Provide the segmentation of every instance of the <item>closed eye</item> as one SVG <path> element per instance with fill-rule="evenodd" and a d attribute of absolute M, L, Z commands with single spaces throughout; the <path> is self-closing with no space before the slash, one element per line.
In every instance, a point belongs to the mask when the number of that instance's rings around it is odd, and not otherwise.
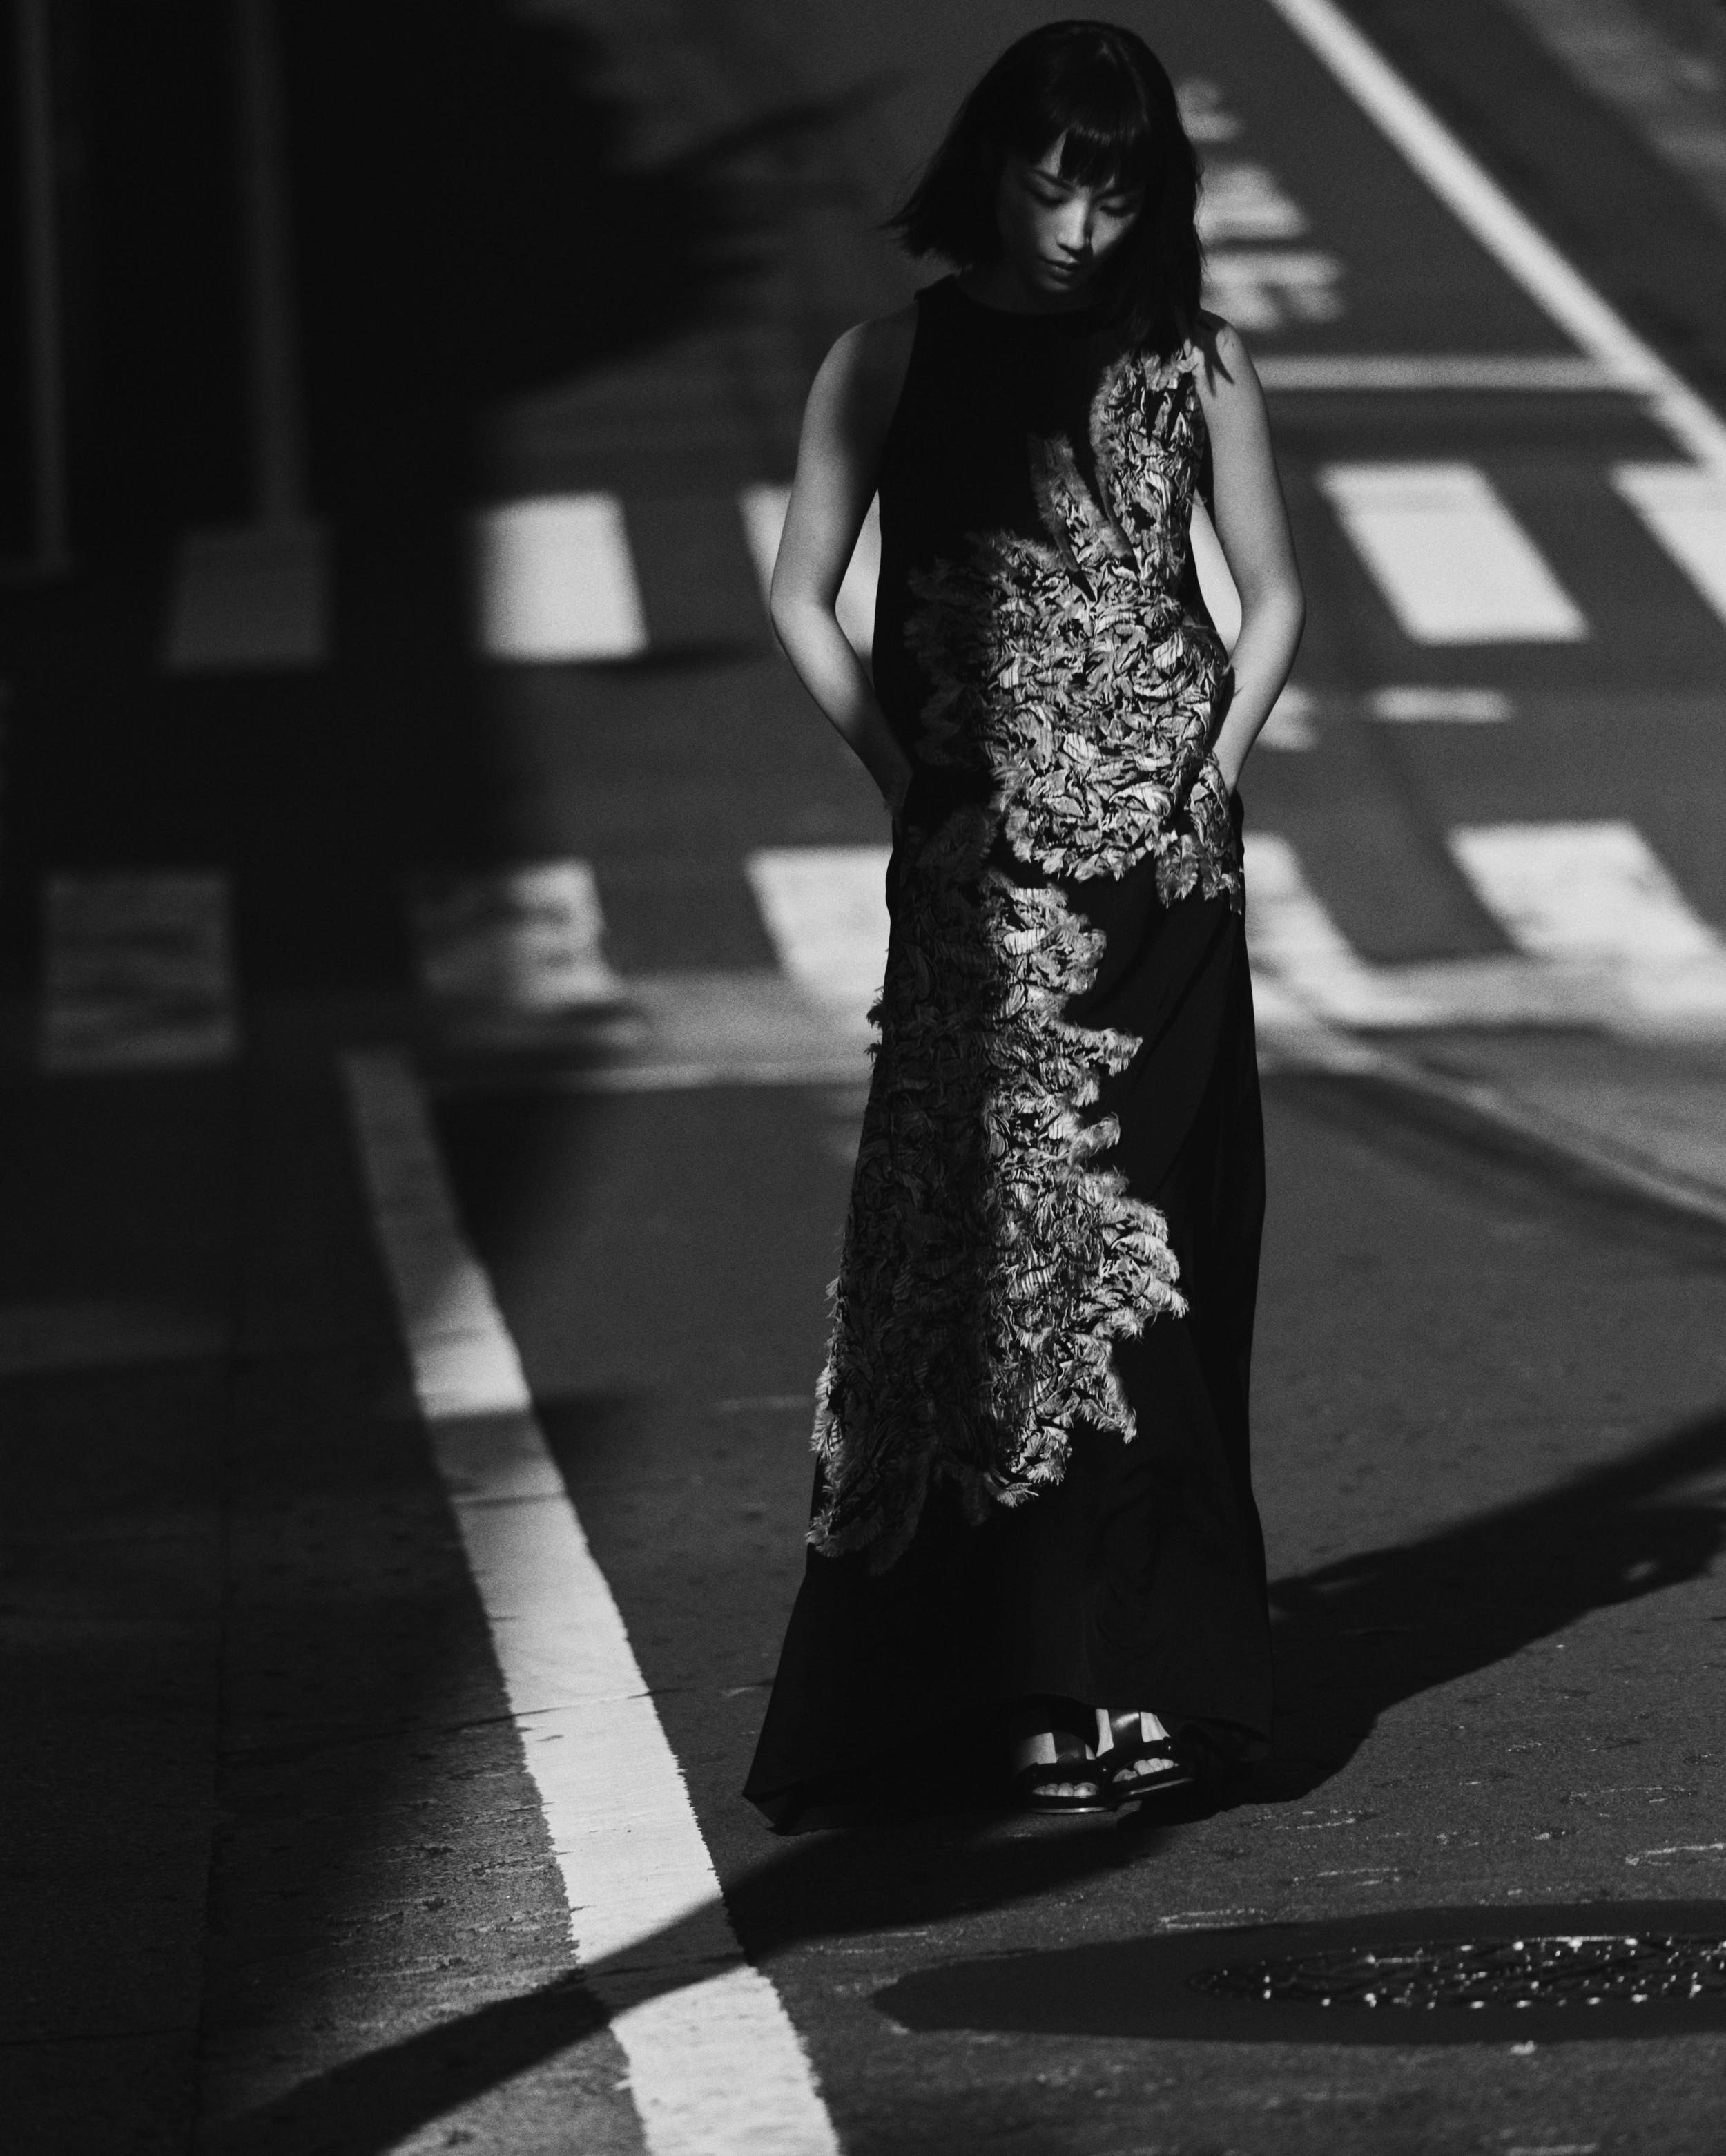
<path fill-rule="evenodd" d="M 1142 197 L 1136 194 L 1104 197 L 1099 199 L 1097 206 L 1104 213 L 1114 217 L 1130 215 L 1140 206 Z M 1042 206 L 1052 208 L 1063 207 L 1072 198 L 1072 191 L 1056 192 L 1045 188 L 1033 187 L 1032 191 L 1036 200 Z"/>

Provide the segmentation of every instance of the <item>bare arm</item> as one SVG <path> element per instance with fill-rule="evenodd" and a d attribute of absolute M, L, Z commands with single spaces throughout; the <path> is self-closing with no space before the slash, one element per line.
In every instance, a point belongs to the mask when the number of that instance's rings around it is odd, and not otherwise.
<path fill-rule="evenodd" d="M 895 816 L 902 803 L 912 767 L 890 728 L 862 665 L 837 622 L 836 600 L 877 483 L 886 435 L 904 377 L 915 326 L 914 308 L 849 330 L 837 341 L 817 375 L 805 412 L 796 471 L 771 587 L 770 608 L 774 628 L 794 670 L 826 716 L 866 766 Z"/>
<path fill-rule="evenodd" d="M 1243 342 L 1230 325 L 1207 316 L 1210 332 L 1197 382 L 1213 449 L 1214 524 L 1242 603 L 1242 625 L 1232 658 L 1232 691 L 1212 748 L 1230 791 L 1235 788 L 1248 752 L 1288 676 L 1304 624 L 1305 603 L 1271 444 L 1262 393 Z"/>

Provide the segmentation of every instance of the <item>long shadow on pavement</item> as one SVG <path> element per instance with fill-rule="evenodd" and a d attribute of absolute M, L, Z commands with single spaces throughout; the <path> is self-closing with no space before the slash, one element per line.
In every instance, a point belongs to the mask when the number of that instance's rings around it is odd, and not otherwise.
<path fill-rule="evenodd" d="M 1495 1664 L 1587 1615 L 1700 1577 L 1726 1544 L 1726 1514 L 1716 1496 L 1682 1494 L 1682 1486 L 1726 1466 L 1726 1411 L 1700 1417 L 1622 1459 L 1410 1543 L 1385 1545 L 1273 1584 L 1278 1693 L 1286 1702 L 1279 1729 L 1280 1789 L 1317 1786 L 1360 1748 L 1383 1713 L 1406 1699 Z"/>
<path fill-rule="evenodd" d="M 500 2001 L 342 2066 L 208 2133 L 199 2143 L 201 2156 L 246 2156 L 262 2145 L 282 2150 L 341 2149 L 343 2156 L 372 2156 L 428 2123 L 597 2031 L 607 2019 L 582 1975 L 643 1999 L 718 1974 L 721 1933 L 710 1907 L 641 1941 L 626 1953 L 515 1999 Z M 804 1838 L 730 1887 L 725 1898 L 733 1925 L 753 1959 L 811 1938 L 930 1923 L 1063 1890 L 1140 1855 L 1160 1837 L 1090 1822 L 1008 1837 L 954 1820 Z"/>
<path fill-rule="evenodd" d="M 1698 1576 L 1726 1542 L 1726 1522 L 1717 1503 L 1670 1494 L 1726 1465 L 1726 1411 L 1690 1422 L 1625 1458 L 1412 1543 L 1386 1547 L 1278 1584 L 1280 1658 L 1294 1687 L 1327 1703 L 1293 1717 L 1298 1741 L 1324 1750 L 1314 1781 L 1358 1748 L 1384 1710 L 1418 1691 L 1503 1660 L 1592 1610 L 1631 1601 Z M 1157 1825 L 1121 1832 L 1086 1826 L 1007 1836 L 960 1820 L 812 1836 L 774 1856 L 728 1887 L 725 1903 L 739 1939 L 757 1963 L 809 1940 L 924 1924 L 1059 1892 L 1115 1866 L 1155 1854 L 1167 1837 Z M 366 2156 L 598 2030 L 606 2016 L 582 1976 L 574 1974 L 519 1998 L 496 2003 L 341 2066 L 208 2134 L 203 2156 L 238 2156 L 257 2147 L 329 2148 Z M 645 1999 L 715 1973 L 716 1929 L 710 1908 L 648 1938 L 586 1977 Z"/>

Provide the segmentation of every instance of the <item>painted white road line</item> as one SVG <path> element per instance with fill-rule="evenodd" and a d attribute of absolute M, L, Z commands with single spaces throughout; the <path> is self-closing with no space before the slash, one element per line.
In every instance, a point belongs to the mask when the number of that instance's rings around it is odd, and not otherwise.
<path fill-rule="evenodd" d="M 581 1090 L 678 1090 L 700 1086 L 868 1082 L 866 1019 L 833 1008 L 780 971 L 704 970 L 635 976 L 628 983 L 633 1005 L 645 1023 L 650 1054 L 622 1059 L 616 1066 L 583 1075 Z"/>
<path fill-rule="evenodd" d="M 1615 377 L 1594 358 L 1581 356 L 1511 353 L 1404 354 L 1255 355 L 1255 368 L 1267 392 L 1426 393 L 1596 393 L 1621 387 Z"/>
<path fill-rule="evenodd" d="M 1562 329 L 1624 389 L 1641 394 L 1673 439 L 1698 462 L 1726 475 L 1726 422 L 1608 305 L 1513 203 L 1332 0 L 1268 0 L 1464 227 Z"/>
<path fill-rule="evenodd" d="M 595 661 L 635 657 L 648 648 L 648 632 L 621 502 L 607 493 L 586 493 L 519 501 L 483 511 L 474 521 L 479 647 L 489 657 L 523 662 Z"/>
<path fill-rule="evenodd" d="M 1423 645 L 1457 645 L 1514 641 L 1567 642 L 1586 638 L 1588 624 L 1482 471 L 1467 463 L 1370 463 L 1323 466 L 1319 479 L 1355 547 L 1407 636 Z"/>
<path fill-rule="evenodd" d="M 1640 839 L 1614 826 L 1604 844 L 1588 834 L 1584 878 L 1610 894 L 1594 906 L 1611 927 L 1608 940 L 1579 921 L 1565 878 L 1575 861 L 1574 833 L 1539 874 L 1535 896 L 1513 888 L 1529 849 L 1522 826 L 1459 833 L 1457 851 L 1519 950 L 1386 964 L 1355 948 L 1307 879 L 1296 849 L 1281 834 L 1254 832 L 1247 839 L 1248 934 L 1263 1042 L 1272 1060 L 1312 1061 L 1312 1027 L 1380 1032 L 1428 1029 L 1597 1025 L 1636 1034 L 1726 1035 L 1726 979 L 1713 933 L 1688 911 Z M 695 970 L 633 976 L 617 983 L 623 1016 L 577 1029 L 581 1055 L 566 1064 L 544 1062 L 513 1081 L 561 1091 L 643 1092 L 725 1086 L 857 1084 L 867 1081 L 868 1011 L 881 974 L 889 928 L 883 894 L 886 848 L 764 850 L 745 865 L 780 961 L 778 969 Z M 1309 747 L 1317 731 L 1304 692 L 1292 686 L 1268 729 L 1269 747 Z M 556 1034 L 499 1024 L 458 1036 L 482 1046 L 554 1042 Z M 1407 717 L 1462 714 L 1411 689 Z M 1340 1052 L 1334 1038 L 1322 1050 L 1329 1068 Z M 1464 706 L 1468 722 L 1483 722 L 1489 713 Z M 458 1089 L 473 1080 L 458 1070 L 445 1079 Z M 1554 827 L 1539 827 L 1534 851 Z"/>
<path fill-rule="evenodd" d="M 1245 129 L 1238 116 L 1226 106 L 1222 86 L 1207 78 L 1188 78 L 1176 85 L 1177 100 L 1185 128 L 1194 144 L 1211 144 L 1237 140 Z"/>
<path fill-rule="evenodd" d="M 1246 842 L 1247 929 L 1257 1003 L 1273 1058 L 1307 1057 L 1301 1026 L 1358 1028 L 1366 1031 L 1585 1023 L 1616 1014 L 1622 1007 L 1595 977 L 1513 952 L 1383 966 L 1365 958 L 1350 944 L 1306 880 L 1295 848 L 1279 834 L 1248 833 Z M 1325 1061 L 1334 1068 L 1334 1040 L 1324 1050 Z"/>
<path fill-rule="evenodd" d="M 837 2156 L 838 2145 L 805 2051 L 770 1979 L 747 1963 L 730 1924 L 709 1852 L 620 1614 L 549 1452 L 516 1352 L 488 1277 L 464 1236 L 419 1083 L 399 1055 L 377 1051 L 347 1056 L 343 1069 L 374 1224 L 398 1307 L 417 1396 L 463 1541 L 563 1880 L 576 1958 L 624 2051 L 650 2156 Z"/>
<path fill-rule="evenodd" d="M 320 666 L 330 655 L 329 542 L 324 527 L 307 521 L 279 526 L 240 526 L 189 531 L 181 540 L 174 567 L 161 663 L 168 673 L 192 675 L 300 670 Z"/>
<path fill-rule="evenodd" d="M 1457 859 L 1483 900 L 1520 947 L 1539 956 L 1559 959 L 1610 959 L 1678 966 L 1708 960 L 1721 952 L 1720 940 L 1691 908 L 1636 827 L 1621 822 L 1503 824 L 1457 828 L 1449 835 Z"/>
<path fill-rule="evenodd" d="M 769 606 L 772 578 L 791 491 L 788 485 L 760 482 L 743 488 L 738 495 L 738 506 L 750 555 L 755 573 L 764 609 Z"/>
<path fill-rule="evenodd" d="M 1726 474 L 1682 466 L 1626 465 L 1614 469 L 1614 485 L 1719 617 L 1726 621 Z"/>
<path fill-rule="evenodd" d="M 868 1034 L 868 1013 L 881 985 L 890 927 L 883 884 L 890 850 L 883 846 L 833 846 L 761 850 L 747 857 L 746 870 L 763 921 L 786 973 L 855 1034 Z"/>
<path fill-rule="evenodd" d="M 1599 975 L 1613 985 L 1629 1012 L 1654 1024 L 1717 1025 L 1726 1021 L 1726 942 L 1696 914 L 1636 826 L 1620 822 L 1496 825 L 1459 828 L 1450 833 L 1450 844 L 1465 875 L 1519 947 L 1546 962 Z"/>
<path fill-rule="evenodd" d="M 1319 735 L 1314 716 L 1314 703 L 1311 694 L 1298 685 L 1289 684 L 1282 690 L 1257 738 L 1254 747 L 1283 752 L 1308 752 L 1319 747 Z"/>
<path fill-rule="evenodd" d="M 615 1025 L 608 1019 L 584 1029 L 573 1045 L 581 1051 L 568 1060 L 549 1056 L 510 1070 L 512 1088 L 566 1093 L 646 1093 L 736 1087 L 867 1085 L 868 1034 L 856 1023 L 819 1004 L 796 983 L 775 969 L 695 969 L 631 976 L 627 1022 Z M 458 1045 L 480 1047 L 558 1046 L 556 1037 L 499 1031 L 458 1035 Z M 455 1093 L 496 1083 L 484 1067 L 444 1070 L 438 1089 Z"/>
<path fill-rule="evenodd" d="M 486 1029 L 622 1004 L 627 992 L 602 953 L 603 918 L 593 870 L 586 860 L 570 859 L 520 865 L 474 876 L 422 880 L 409 895 L 419 970 L 428 991 L 459 1026 Z"/>
<path fill-rule="evenodd" d="M 838 623 L 854 649 L 867 663 L 872 650 L 881 548 L 878 497 L 871 500 L 834 607 Z M 765 608 L 767 603 L 791 490 L 784 485 L 760 484 L 744 488 L 738 496 L 739 509 Z"/>
<path fill-rule="evenodd" d="M 1385 685 L 1370 691 L 1365 701 L 1365 711 L 1372 719 L 1388 723 L 1492 724 L 1506 722 L 1513 716 L 1514 708 L 1511 697 L 1497 689 L 1425 685 Z"/>
<path fill-rule="evenodd" d="M 1319 251 L 1252 249 L 1217 249 L 1206 257 L 1202 304 L 1228 318 L 1238 328 L 1252 332 L 1273 332 L 1294 323 L 1325 321 L 1338 318 L 1345 310 L 1341 288 L 1345 266 L 1335 257 Z"/>
<path fill-rule="evenodd" d="M 1208 249 L 1237 242 L 1284 241 L 1301 238 L 1309 229 L 1309 218 L 1269 169 L 1255 162 L 1221 161 L 1206 166 L 1199 198 L 1196 223 L 1201 244 Z"/>
<path fill-rule="evenodd" d="M 45 886 L 44 993 L 39 1050 L 44 1069 L 59 1074 L 190 1067 L 221 1062 L 234 1055 L 239 1041 L 233 976 L 227 880 L 217 872 L 163 871 L 55 875 Z"/>
<path fill-rule="evenodd" d="M 1357 953 L 1306 880 L 1296 850 L 1286 838 L 1273 833 L 1248 832 L 1245 839 L 1246 927 L 1257 997 L 1262 983 L 1275 999 L 1292 998 L 1305 1011 L 1336 1024 L 1367 1026 L 1414 1026 L 1427 1022 L 1426 1008 L 1421 999 L 1401 992 Z"/>

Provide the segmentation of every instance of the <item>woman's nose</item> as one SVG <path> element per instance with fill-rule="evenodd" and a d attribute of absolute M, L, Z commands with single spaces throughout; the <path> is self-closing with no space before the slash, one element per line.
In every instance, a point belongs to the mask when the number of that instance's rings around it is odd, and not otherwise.
<path fill-rule="evenodd" d="M 1089 203 L 1074 203 L 1070 206 L 1063 217 L 1058 235 L 1058 243 L 1065 251 L 1079 256 L 1092 251 L 1093 213 Z"/>

